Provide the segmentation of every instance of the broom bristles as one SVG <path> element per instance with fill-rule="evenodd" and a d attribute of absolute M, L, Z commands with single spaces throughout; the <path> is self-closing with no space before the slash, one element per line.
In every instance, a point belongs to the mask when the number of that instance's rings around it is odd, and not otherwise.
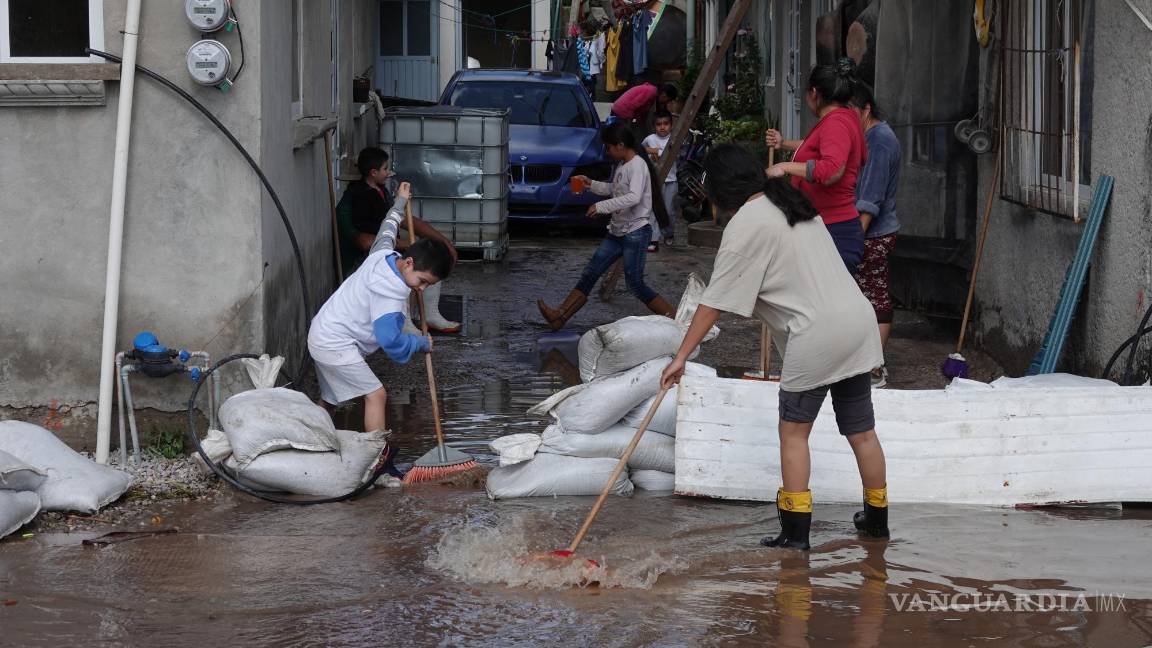
<path fill-rule="evenodd" d="M 437 481 L 470 470 L 478 468 L 478 464 L 473 460 L 469 460 L 461 463 L 449 466 L 413 466 L 406 474 L 403 480 L 403 484 L 423 483 Z"/>

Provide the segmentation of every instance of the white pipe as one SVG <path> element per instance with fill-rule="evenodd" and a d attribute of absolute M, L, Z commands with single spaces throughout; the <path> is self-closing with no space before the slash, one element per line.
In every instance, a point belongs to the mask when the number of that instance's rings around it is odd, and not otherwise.
<path fill-rule="evenodd" d="M 114 363 L 120 283 L 127 170 L 141 6 L 141 0 L 128 0 L 126 13 L 118 104 L 117 125 L 110 218 L 102 342 L 97 438 L 95 460 L 101 464 L 107 464 L 109 453 L 114 379 Z"/>

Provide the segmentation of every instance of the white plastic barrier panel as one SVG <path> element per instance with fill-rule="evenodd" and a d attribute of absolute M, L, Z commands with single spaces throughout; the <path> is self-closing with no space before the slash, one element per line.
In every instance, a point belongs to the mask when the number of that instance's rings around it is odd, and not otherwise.
<path fill-rule="evenodd" d="M 924 390 L 877 390 L 873 392 L 878 434 L 885 450 L 890 502 L 942 502 L 1000 506 L 1081 502 L 1152 501 L 1152 387 L 1103 386 Z M 713 378 L 684 377 L 678 392 L 675 485 L 677 494 L 772 502 L 780 482 L 778 430 L 778 387 L 777 383 Z M 810 437 L 812 472 L 810 484 L 816 502 L 860 502 L 862 494 L 857 468 L 848 442 L 838 433 L 830 397 L 825 402 Z"/>

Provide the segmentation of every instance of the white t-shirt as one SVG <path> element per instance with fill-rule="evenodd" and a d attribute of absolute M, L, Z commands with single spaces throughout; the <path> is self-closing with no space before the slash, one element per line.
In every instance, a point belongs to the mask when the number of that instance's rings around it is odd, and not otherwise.
<path fill-rule="evenodd" d="M 669 140 L 670 136 L 662 137 L 654 133 L 643 139 L 642 146 L 646 148 L 654 148 L 658 149 L 658 156 L 662 156 Z M 677 181 L 676 166 L 674 163 L 665 179 L 665 183 L 673 182 Z M 653 163 L 659 163 L 655 159 Z"/>
<path fill-rule="evenodd" d="M 763 195 L 743 205 L 725 228 L 709 285 L 700 303 L 746 317 L 754 315 L 767 324 L 784 360 L 780 388 L 792 392 L 804 391 L 868 372 L 882 363 L 883 357 L 874 310 L 848 272 L 825 225 L 819 217 L 789 226 L 784 213 Z"/>
<path fill-rule="evenodd" d="M 614 175 L 613 182 L 592 181 L 590 191 L 595 194 L 614 197 L 595 203 L 598 214 L 612 214 L 607 228 L 610 234 L 617 236 L 623 236 L 648 224 L 653 217 L 651 178 L 647 165 L 643 157 L 637 154 L 629 161 L 618 166 Z"/>
<path fill-rule="evenodd" d="M 405 312 L 411 290 L 398 274 L 393 265 L 399 255 L 388 248 L 371 253 L 356 271 L 344 281 L 323 306 L 312 321 L 308 336 L 309 350 L 316 361 L 331 365 L 353 364 L 380 348 L 374 332 L 374 321 L 389 313 Z"/>

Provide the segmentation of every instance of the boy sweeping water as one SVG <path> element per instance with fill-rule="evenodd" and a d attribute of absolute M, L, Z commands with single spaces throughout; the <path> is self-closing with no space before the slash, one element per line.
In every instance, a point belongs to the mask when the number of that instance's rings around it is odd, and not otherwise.
<path fill-rule="evenodd" d="M 442 241 L 421 238 L 402 255 L 395 251 L 397 232 L 404 215 L 404 208 L 411 195 L 409 182 L 400 183 L 393 205 L 382 223 L 366 259 L 326 302 L 312 321 L 308 336 L 309 351 L 315 361 L 323 404 L 326 408 L 364 396 L 364 431 L 385 430 L 386 390 L 363 358 L 380 348 L 394 361 L 406 364 L 416 352 L 431 352 L 432 338 L 404 333 L 405 307 L 412 290 L 422 291 L 448 277 L 453 264 L 451 253 Z"/>

